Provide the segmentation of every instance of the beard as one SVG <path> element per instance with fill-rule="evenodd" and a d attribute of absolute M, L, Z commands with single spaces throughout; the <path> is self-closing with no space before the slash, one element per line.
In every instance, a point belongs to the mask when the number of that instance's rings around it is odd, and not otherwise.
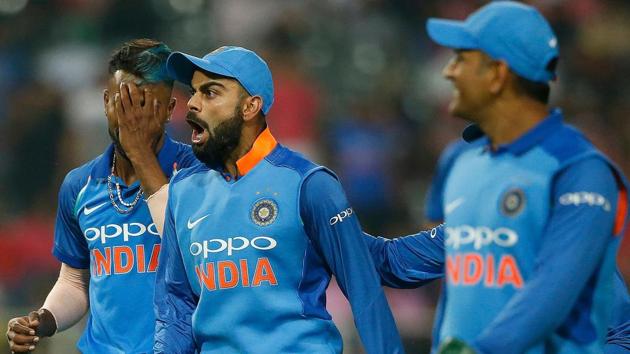
<path fill-rule="evenodd" d="M 227 120 L 222 122 L 211 131 L 206 122 L 196 117 L 195 113 L 191 112 L 187 113 L 187 119 L 206 129 L 209 135 L 207 141 L 201 145 L 197 144 L 192 145 L 193 152 L 197 159 L 212 168 L 218 168 L 223 167 L 230 156 L 240 143 L 242 127 L 244 122 L 242 112 L 237 107 L 232 117 Z"/>

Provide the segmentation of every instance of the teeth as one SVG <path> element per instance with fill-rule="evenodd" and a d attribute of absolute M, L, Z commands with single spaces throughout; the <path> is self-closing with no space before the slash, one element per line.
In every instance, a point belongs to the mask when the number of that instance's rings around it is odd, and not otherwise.
<path fill-rule="evenodd" d="M 192 134 L 192 135 L 191 139 L 193 143 L 199 143 L 201 141 L 201 137 L 202 133 L 200 133 L 193 129 Z"/>

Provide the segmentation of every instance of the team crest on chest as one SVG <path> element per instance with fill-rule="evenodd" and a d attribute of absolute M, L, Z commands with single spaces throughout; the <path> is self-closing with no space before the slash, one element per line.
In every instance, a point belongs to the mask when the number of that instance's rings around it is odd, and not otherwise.
<path fill-rule="evenodd" d="M 261 226 L 267 226 L 271 224 L 276 220 L 278 213 L 278 208 L 277 204 L 274 200 L 270 199 L 261 199 L 254 203 L 250 214 L 252 220 L 256 225 Z"/>
<path fill-rule="evenodd" d="M 502 195 L 500 207 L 501 211 L 504 215 L 512 217 L 517 215 L 523 210 L 526 203 L 526 199 L 525 194 L 523 190 L 519 188 L 511 188 Z"/>

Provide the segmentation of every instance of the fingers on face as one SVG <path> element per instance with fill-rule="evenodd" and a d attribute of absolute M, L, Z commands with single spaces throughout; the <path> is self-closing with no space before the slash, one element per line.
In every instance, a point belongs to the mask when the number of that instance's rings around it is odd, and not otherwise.
<path fill-rule="evenodd" d="M 125 111 L 121 101 L 121 94 L 117 92 L 114 96 L 114 113 L 120 125 L 120 118 L 124 116 Z"/>
<path fill-rule="evenodd" d="M 136 91 L 136 86 L 132 83 L 129 84 L 125 83 L 121 83 L 119 93 L 120 91 L 120 99 L 123 110 L 125 112 L 131 111 L 133 107 L 133 100 L 132 96 Z M 138 101 L 139 103 L 139 98 Z"/>
<path fill-rule="evenodd" d="M 152 91 L 148 88 L 139 88 L 135 83 L 132 82 L 128 83 L 121 83 L 120 88 L 120 100 L 124 112 L 128 112 L 134 110 L 138 111 L 141 110 L 145 110 L 151 114 L 154 109 L 154 101 L 155 97 Z"/>

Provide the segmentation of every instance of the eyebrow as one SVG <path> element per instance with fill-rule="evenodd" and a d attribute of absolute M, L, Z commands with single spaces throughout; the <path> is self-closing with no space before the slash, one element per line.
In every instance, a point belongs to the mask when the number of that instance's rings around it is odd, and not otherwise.
<path fill-rule="evenodd" d="M 226 86 L 221 83 L 217 81 L 211 81 L 200 85 L 198 89 L 194 91 L 206 91 L 212 87 L 213 85 L 222 89 L 226 89 Z"/>

